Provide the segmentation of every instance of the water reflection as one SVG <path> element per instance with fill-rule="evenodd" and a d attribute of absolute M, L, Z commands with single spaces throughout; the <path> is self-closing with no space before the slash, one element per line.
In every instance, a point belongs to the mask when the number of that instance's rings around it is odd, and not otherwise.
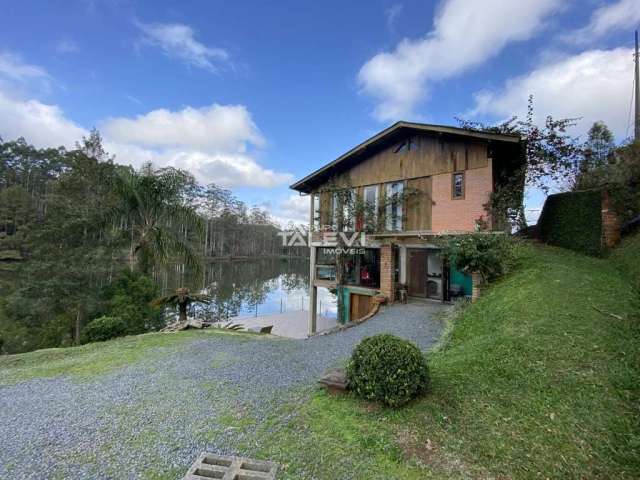
<path fill-rule="evenodd" d="M 160 274 L 160 283 L 165 294 L 183 286 L 208 295 L 212 298 L 212 303 L 204 308 L 195 308 L 191 313 L 212 321 L 304 310 L 308 311 L 309 305 L 308 291 L 309 287 L 309 260 L 301 258 L 284 259 L 274 258 L 235 261 L 218 261 L 207 264 L 198 278 L 194 277 L 180 265 L 176 265 L 172 268 Z M 319 313 L 332 318 L 336 317 L 335 298 L 329 291 L 319 291 Z"/>

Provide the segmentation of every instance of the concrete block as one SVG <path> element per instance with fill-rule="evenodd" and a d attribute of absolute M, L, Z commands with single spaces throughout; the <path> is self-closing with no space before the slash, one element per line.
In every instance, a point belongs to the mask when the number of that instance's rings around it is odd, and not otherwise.
<path fill-rule="evenodd" d="M 255 460 L 242 457 L 226 456 L 217 455 L 204 452 L 202 453 L 183 478 L 183 480 L 206 480 L 210 479 L 233 480 L 275 480 L 278 467 L 276 463 L 267 461 Z"/>

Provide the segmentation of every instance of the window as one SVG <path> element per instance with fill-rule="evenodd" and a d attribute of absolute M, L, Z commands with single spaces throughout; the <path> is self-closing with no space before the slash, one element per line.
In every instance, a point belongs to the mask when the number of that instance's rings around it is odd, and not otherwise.
<path fill-rule="evenodd" d="M 364 213 L 365 217 L 364 221 L 366 230 L 375 231 L 377 222 L 379 199 L 378 200 L 379 193 L 379 189 L 377 185 L 369 186 L 364 188 L 364 205 L 365 209 Z"/>
<path fill-rule="evenodd" d="M 343 231 L 354 230 L 354 205 L 356 198 L 356 192 L 354 189 L 351 189 L 343 191 L 343 203 L 342 207 L 343 225 Z"/>
<path fill-rule="evenodd" d="M 320 199 L 320 195 L 320 193 L 313 194 L 313 227 L 314 231 L 319 231 L 321 226 Z"/>
<path fill-rule="evenodd" d="M 353 228 L 353 205 L 355 198 L 355 190 L 350 189 L 348 190 L 343 190 L 339 192 L 334 192 L 332 204 L 332 220 L 333 226 L 337 229 L 339 228 L 339 224 L 342 223 L 342 230 L 347 231 Z"/>
<path fill-rule="evenodd" d="M 402 196 L 404 184 L 401 182 L 394 182 L 386 185 L 386 199 L 387 203 L 386 208 L 386 230 L 391 231 L 402 231 L 402 217 L 403 213 Z"/>
<path fill-rule="evenodd" d="M 409 151 L 415 148 L 415 144 L 411 138 L 407 138 L 407 139 L 403 141 L 395 148 L 394 153 L 399 153 Z"/>
<path fill-rule="evenodd" d="M 464 199 L 464 172 L 457 172 L 452 175 L 452 199 Z"/>
<path fill-rule="evenodd" d="M 380 250 L 368 248 L 362 253 L 344 256 L 344 283 L 348 285 L 375 288 L 379 288 L 380 282 Z"/>
<path fill-rule="evenodd" d="M 336 279 L 335 251 L 331 248 L 317 248 L 316 267 L 316 278 L 320 280 L 335 281 Z"/>

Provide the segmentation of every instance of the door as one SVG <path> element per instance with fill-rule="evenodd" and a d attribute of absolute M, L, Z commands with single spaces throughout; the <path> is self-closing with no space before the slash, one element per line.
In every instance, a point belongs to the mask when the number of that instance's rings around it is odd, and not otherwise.
<path fill-rule="evenodd" d="M 407 249 L 408 283 L 408 294 L 411 296 L 417 296 L 426 297 L 427 293 L 427 251 L 418 249 Z"/>
<path fill-rule="evenodd" d="M 352 294 L 350 296 L 350 321 L 354 322 L 359 320 L 366 316 L 370 312 L 371 306 L 371 297 L 366 295 Z"/>

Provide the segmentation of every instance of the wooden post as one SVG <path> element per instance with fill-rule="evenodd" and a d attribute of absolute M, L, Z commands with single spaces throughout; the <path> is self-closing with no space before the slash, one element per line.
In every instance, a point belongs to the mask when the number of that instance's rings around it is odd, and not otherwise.
<path fill-rule="evenodd" d="M 395 274 L 394 255 L 393 246 L 389 244 L 385 245 L 382 245 L 380 251 L 380 293 L 386 297 L 389 304 L 393 303 L 395 300 L 395 284 L 394 280 Z"/>
<path fill-rule="evenodd" d="M 482 276 L 478 272 L 474 272 L 471 274 L 472 278 L 472 302 L 476 302 L 481 294 L 481 290 L 483 282 Z"/>
<path fill-rule="evenodd" d="M 316 261 L 316 255 L 317 247 L 313 246 L 310 246 L 310 274 L 309 297 L 309 316 L 308 331 L 309 335 L 315 334 L 317 330 L 317 288 L 315 285 Z"/>

